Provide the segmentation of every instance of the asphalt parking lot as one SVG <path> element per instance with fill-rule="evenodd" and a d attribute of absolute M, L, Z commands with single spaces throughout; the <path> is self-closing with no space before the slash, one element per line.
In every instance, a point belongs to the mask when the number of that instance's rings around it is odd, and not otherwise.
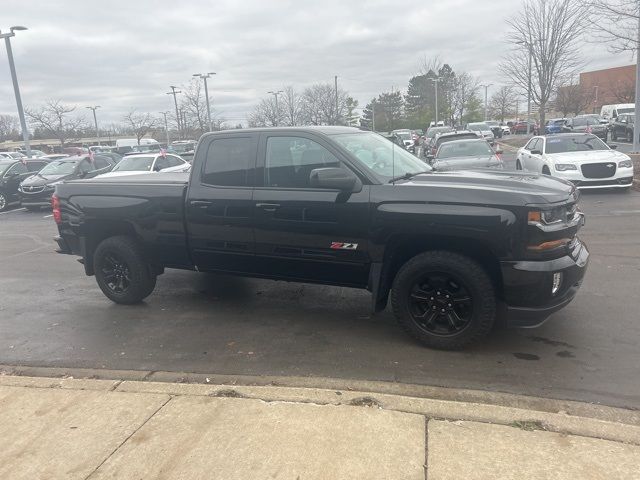
<path fill-rule="evenodd" d="M 18 208 L 0 215 L 0 364 L 194 372 L 226 374 L 275 375 L 376 380 L 499 391 L 596 402 L 640 409 L 640 329 L 637 288 L 640 283 L 640 192 L 585 192 L 580 202 L 588 220 L 581 233 L 593 256 L 583 287 L 574 302 L 535 330 L 497 330 L 485 343 L 461 352 L 431 351 L 417 344 L 401 331 L 389 310 L 372 317 L 368 292 L 349 289 L 208 275 L 190 272 L 170 271 L 158 278 L 158 287 L 144 304 L 129 307 L 114 305 L 102 295 L 93 278 L 87 277 L 73 257 L 55 254 L 52 238 L 56 230 L 48 211 L 30 212 Z"/>

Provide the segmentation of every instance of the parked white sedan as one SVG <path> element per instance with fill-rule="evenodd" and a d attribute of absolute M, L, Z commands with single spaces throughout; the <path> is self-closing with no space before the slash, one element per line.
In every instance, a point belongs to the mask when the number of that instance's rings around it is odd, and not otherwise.
<path fill-rule="evenodd" d="M 533 137 L 524 147 L 517 151 L 516 169 L 530 171 L 563 178 L 572 182 L 580 189 L 603 188 L 630 188 L 633 182 L 633 164 L 629 156 L 615 150 L 611 148 L 599 138 L 591 134 L 559 134 Z"/>
<path fill-rule="evenodd" d="M 149 153 L 145 154 L 138 154 L 125 156 L 116 164 L 110 172 L 100 175 L 100 178 L 130 175 L 143 173 L 164 172 L 185 172 L 190 170 L 191 165 L 183 159 L 176 155 L 156 153 Z"/>

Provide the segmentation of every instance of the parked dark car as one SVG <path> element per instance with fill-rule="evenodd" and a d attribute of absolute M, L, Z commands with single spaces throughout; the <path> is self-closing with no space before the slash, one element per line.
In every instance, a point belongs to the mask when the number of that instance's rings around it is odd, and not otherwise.
<path fill-rule="evenodd" d="M 34 210 L 50 205 L 51 196 L 55 189 L 56 185 L 66 180 L 90 178 L 103 173 L 109 172 L 113 166 L 109 158 L 94 154 L 93 160 L 87 155 L 69 157 L 51 162 L 35 174 L 28 177 L 21 182 L 18 190 L 21 205 L 30 210 Z"/>
<path fill-rule="evenodd" d="M 153 292 L 157 277 L 166 267 L 367 289 L 371 291 L 373 311 L 384 310 L 389 294 L 395 315 L 406 331 L 427 346 L 446 349 L 462 347 L 487 335 L 496 321 L 505 321 L 512 326 L 534 326 L 569 303 L 576 294 L 587 267 L 589 253 L 576 234 L 584 219 L 576 207 L 578 195 L 574 185 L 542 174 L 491 171 L 438 172 L 378 134 L 345 127 L 235 129 L 205 134 L 198 144 L 191 173 L 148 174 L 59 183 L 52 198 L 53 217 L 58 227 L 58 252 L 81 256 L 86 275 L 94 275 L 105 296 L 118 304 L 138 303 Z"/>
<path fill-rule="evenodd" d="M 591 133 L 606 142 L 607 140 L 608 130 L 606 125 L 601 124 L 597 117 L 587 116 L 575 117 L 567 119 L 562 128 L 562 133 Z"/>
<path fill-rule="evenodd" d="M 23 159 L 19 160 L 9 159 L 0 159 L 0 211 L 5 210 L 11 203 L 15 203 L 19 201 L 18 189 L 20 184 L 23 180 L 37 172 L 47 165 L 48 161 L 45 159 Z"/>
<path fill-rule="evenodd" d="M 494 151 L 487 141 L 482 139 L 467 139 L 445 142 L 440 146 L 435 156 L 430 163 L 432 167 L 438 171 L 451 170 L 458 170 L 483 168 L 504 169 L 503 161 L 497 156 L 503 153 L 501 150 Z"/>
<path fill-rule="evenodd" d="M 195 153 L 197 142 L 192 140 L 189 141 L 185 140 L 180 141 L 176 141 L 171 143 L 167 150 L 170 153 L 174 153 L 190 163 L 193 161 L 193 157 Z"/>
<path fill-rule="evenodd" d="M 111 164 L 115 166 L 123 157 L 123 156 L 115 152 L 109 152 L 101 151 L 99 154 L 100 156 L 105 157 L 109 160 Z"/>
<path fill-rule="evenodd" d="M 436 154 L 440 146 L 441 145 L 446 142 L 465 139 L 479 139 L 478 135 L 474 132 L 470 131 L 462 130 L 461 131 L 445 132 L 437 135 L 431 139 L 425 150 L 425 155 L 427 160 L 431 160 Z"/>
<path fill-rule="evenodd" d="M 611 139 L 613 140 L 624 139 L 629 142 L 633 142 L 634 122 L 634 114 L 620 114 L 611 125 Z"/>

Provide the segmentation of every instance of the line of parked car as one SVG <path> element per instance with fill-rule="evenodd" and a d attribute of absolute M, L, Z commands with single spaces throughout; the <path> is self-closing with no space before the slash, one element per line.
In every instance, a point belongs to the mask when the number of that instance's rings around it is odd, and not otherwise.
<path fill-rule="evenodd" d="M 51 197 L 56 185 L 66 180 L 139 174 L 148 174 L 158 172 L 181 172 L 190 170 L 191 164 L 184 158 L 174 152 L 181 151 L 192 159 L 195 142 L 179 141 L 171 144 L 168 149 L 146 145 L 136 148 L 132 148 L 123 156 L 116 151 L 118 147 L 93 146 L 78 152 L 49 154 L 35 150 L 31 150 L 32 156 L 28 158 L 23 152 L 0 152 L 0 211 L 4 210 L 12 204 L 18 203 L 30 211 L 49 206 Z"/>

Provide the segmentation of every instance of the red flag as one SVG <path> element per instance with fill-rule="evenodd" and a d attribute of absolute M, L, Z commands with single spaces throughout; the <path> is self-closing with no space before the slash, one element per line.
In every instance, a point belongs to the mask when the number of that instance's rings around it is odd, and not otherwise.
<path fill-rule="evenodd" d="M 588 124 L 586 129 L 586 133 L 587 133 L 591 134 L 592 132 L 591 126 L 592 125 Z"/>
<path fill-rule="evenodd" d="M 161 156 L 166 158 L 167 152 L 168 151 L 164 148 L 160 148 L 160 154 Z"/>
<path fill-rule="evenodd" d="M 89 150 L 89 154 L 88 154 L 90 162 L 93 163 L 94 163 L 94 152 L 91 150 Z"/>

